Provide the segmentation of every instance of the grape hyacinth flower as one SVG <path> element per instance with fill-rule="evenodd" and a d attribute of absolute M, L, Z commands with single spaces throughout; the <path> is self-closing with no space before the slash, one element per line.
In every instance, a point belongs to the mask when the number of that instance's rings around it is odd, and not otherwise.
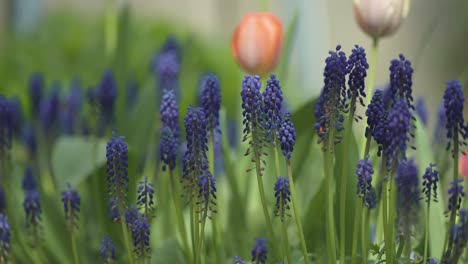
<path fill-rule="evenodd" d="M 263 115 L 265 123 L 265 130 L 266 138 L 268 141 L 272 140 L 280 126 L 281 122 L 281 111 L 283 99 L 280 83 L 274 74 L 270 74 L 270 78 L 267 82 L 266 87 L 262 95 L 263 97 L 263 103 L 262 107 Z"/>
<path fill-rule="evenodd" d="M 26 125 L 23 127 L 22 136 L 22 141 L 28 153 L 31 157 L 34 157 L 36 155 L 37 147 L 36 137 L 34 133 L 34 131 L 31 125 Z"/>
<path fill-rule="evenodd" d="M 145 258 L 147 253 L 149 253 L 150 249 L 150 241 L 149 243 L 150 235 L 150 226 L 147 219 L 141 215 L 132 223 L 132 229 L 131 227 L 132 235 L 132 239 L 134 247 L 134 251 L 137 257 L 141 259 Z"/>
<path fill-rule="evenodd" d="M 25 196 L 23 204 L 23 207 L 25 211 L 26 217 L 26 226 L 34 240 L 34 243 L 36 243 L 38 239 L 40 229 L 41 215 L 42 212 L 40 200 L 40 193 L 35 190 L 25 191 Z"/>
<path fill-rule="evenodd" d="M 115 104 L 117 96 L 117 86 L 115 78 L 111 70 L 106 70 L 103 75 L 100 83 L 96 89 L 96 100 L 99 105 L 101 122 L 101 126 L 107 127 L 107 126 L 111 125 L 114 120 L 114 112 Z"/>
<path fill-rule="evenodd" d="M 13 118 L 12 114 L 11 105 L 9 101 L 4 97 L 0 95 L 0 159 L 4 159 L 4 155 L 6 155 L 6 151 L 10 149 L 13 133 Z"/>
<path fill-rule="evenodd" d="M 285 158 L 290 159 L 292 151 L 293 151 L 297 135 L 294 124 L 292 121 L 291 115 L 288 113 L 283 116 L 282 120 L 277 133 L 277 138 L 280 143 L 281 149 L 283 154 Z"/>
<path fill-rule="evenodd" d="M 413 69 L 410 61 L 405 58 L 403 54 L 400 54 L 398 59 L 391 60 L 390 73 L 390 86 L 393 102 L 396 103 L 400 99 L 404 100 L 407 104 L 408 108 L 412 110 L 416 110 L 413 104 L 412 89 L 412 81 Z"/>
<path fill-rule="evenodd" d="M 81 202 L 81 198 L 76 190 L 71 188 L 71 184 L 67 183 L 67 190 L 65 190 L 61 192 L 62 198 L 62 202 L 64 206 L 64 209 L 65 217 L 68 227 L 72 233 L 78 227 L 79 215 Z"/>
<path fill-rule="evenodd" d="M 396 174 L 395 180 L 397 188 L 397 205 L 399 212 L 404 213 L 415 215 L 416 210 L 419 208 L 419 200 L 420 196 L 419 191 L 419 187 L 418 170 L 416 165 L 413 159 L 411 159 L 406 162 L 400 163 L 397 169 Z"/>
<path fill-rule="evenodd" d="M 129 182 L 127 169 L 128 167 L 128 149 L 123 137 L 117 137 L 114 131 L 112 137 L 107 144 L 106 150 L 107 166 L 106 172 L 107 172 L 108 195 L 114 197 L 115 201 L 115 206 L 117 206 L 120 212 L 126 208 L 128 199 L 127 195 L 128 191 L 128 182 Z"/>
<path fill-rule="evenodd" d="M 171 171 L 175 169 L 178 153 L 178 147 L 179 143 L 175 137 L 174 134 L 170 128 L 166 127 L 165 126 L 162 130 L 161 136 L 160 151 L 160 160 L 163 162 L 162 169 L 164 172 L 168 167 Z"/>
<path fill-rule="evenodd" d="M 10 244 L 11 238 L 10 229 L 10 225 L 8 221 L 8 217 L 2 213 L 0 213 L 0 261 L 3 262 L 8 263 L 8 259 L 10 251 Z"/>
<path fill-rule="evenodd" d="M 280 216 L 281 221 L 284 222 L 285 218 L 285 216 L 290 216 L 289 213 L 291 200 L 291 196 L 289 183 L 289 179 L 285 177 L 278 177 L 274 187 L 274 193 L 276 200 L 275 210 L 274 212 L 276 216 Z"/>
<path fill-rule="evenodd" d="M 117 205 L 117 203 L 115 197 L 111 196 L 109 196 L 108 199 L 108 214 L 109 218 L 113 221 L 118 221 L 120 218 L 120 211 Z"/>
<path fill-rule="evenodd" d="M 366 111 L 367 121 L 367 126 L 365 132 L 366 138 L 372 136 L 374 140 L 379 146 L 378 152 L 378 156 L 380 156 L 386 139 L 385 133 L 386 131 L 386 122 L 387 114 L 385 106 L 383 99 L 383 93 L 381 90 L 377 89 L 374 94 L 368 107 Z"/>
<path fill-rule="evenodd" d="M 154 207 L 154 186 L 153 184 L 148 182 L 148 177 L 145 177 L 145 180 L 140 182 L 139 185 L 137 192 L 137 205 L 141 211 L 142 210 L 144 211 L 143 215 L 148 219 L 152 216 L 153 216 L 155 208 Z"/>
<path fill-rule="evenodd" d="M 412 116 L 406 102 L 402 100 L 397 100 L 389 113 L 387 117 L 386 123 L 386 127 L 387 131 L 385 137 L 384 150 L 384 154 L 387 159 L 387 169 L 393 170 L 398 163 L 398 162 L 406 160 L 406 151 L 408 147 L 408 143 L 410 139 L 411 134 L 410 133 L 412 125 L 411 124 Z"/>
<path fill-rule="evenodd" d="M 37 190 L 36 189 L 37 184 L 33 174 L 33 169 L 31 165 L 29 165 L 26 169 L 23 180 L 22 185 L 22 187 L 25 192 Z"/>
<path fill-rule="evenodd" d="M 179 109 L 174 91 L 172 90 L 164 90 L 161 102 L 160 109 L 160 114 L 161 120 L 163 127 L 167 127 L 170 128 L 176 140 L 178 140 L 180 135 L 179 118 Z"/>
<path fill-rule="evenodd" d="M 83 93 L 81 87 L 80 80 L 76 79 L 72 81 L 70 91 L 68 97 L 65 102 L 62 112 L 62 128 L 66 134 L 72 134 L 76 131 L 77 123 L 81 109 L 82 105 L 82 101 Z"/>
<path fill-rule="evenodd" d="M 201 205 L 200 212 L 209 217 L 208 212 L 216 213 L 216 187 L 215 185 L 216 181 L 212 174 L 207 170 L 205 173 L 199 176 L 198 183 L 198 201 L 197 203 Z"/>
<path fill-rule="evenodd" d="M 47 97 L 42 98 L 40 105 L 40 118 L 44 132 L 48 135 L 53 132 L 57 124 L 59 115 L 60 101 L 60 86 L 56 81 L 53 85 L 52 90 L 48 93 Z"/>
<path fill-rule="evenodd" d="M 457 181 L 451 182 L 451 186 L 448 191 L 449 196 L 448 205 L 448 212 L 455 212 L 454 214 L 458 211 L 459 211 L 461 206 L 462 200 L 465 195 L 463 185 L 462 186 L 463 179 L 458 179 Z"/>
<path fill-rule="evenodd" d="M 207 131 L 207 120 L 203 111 L 201 108 L 194 108 L 193 106 L 189 106 L 187 113 L 184 119 L 187 145 L 187 149 L 184 155 L 183 164 L 183 179 L 185 182 L 185 186 L 188 190 L 190 198 L 196 194 L 194 187 L 198 186 L 199 177 L 208 172 L 208 166 L 207 155 L 206 153 L 208 149 L 207 142 L 208 144 Z"/>
<path fill-rule="evenodd" d="M 325 151 L 328 147 L 332 148 L 334 146 L 329 146 L 329 143 L 335 144 L 339 142 L 341 138 L 335 135 L 332 139 L 329 135 L 334 135 L 335 131 L 340 132 L 343 128 L 343 114 L 346 110 L 346 85 L 345 85 L 347 70 L 347 59 L 345 53 L 340 51 L 342 46 L 338 45 L 335 51 L 330 51 L 329 54 L 325 61 L 326 65 L 324 71 L 324 86 L 320 102 L 321 106 L 316 116 L 318 116 L 317 122 L 314 127 L 319 136 L 318 143 L 324 142 L 323 148 Z"/>
<path fill-rule="evenodd" d="M 2 186 L 0 186 L 0 213 L 4 212 L 6 209 L 6 199 L 4 190 Z"/>
<path fill-rule="evenodd" d="M 234 263 L 232 264 L 247 264 L 247 262 L 243 259 L 237 256 L 234 256 L 233 259 L 234 259 Z"/>
<path fill-rule="evenodd" d="M 447 147 L 447 151 L 453 144 L 452 154 L 455 156 L 458 151 L 460 145 L 465 145 L 464 140 L 468 131 L 467 127 L 464 124 L 463 110 L 464 106 L 464 97 L 461 86 L 460 82 L 456 80 L 452 80 L 447 82 L 447 86 L 444 95 L 444 108 L 445 106 L 447 136 L 448 140 Z"/>
<path fill-rule="evenodd" d="M 468 244 L 468 210 L 464 209 L 466 210 L 460 210 L 459 215 L 460 215 L 458 223 L 453 229 L 452 232 L 452 240 L 454 245 L 453 250 L 453 258 L 452 256 L 453 263 L 458 263 L 459 258 L 463 255 L 464 252 L 466 252 L 465 249 Z"/>
<path fill-rule="evenodd" d="M 428 112 L 424 97 L 418 97 L 417 101 L 416 99 L 416 103 L 415 107 L 416 113 L 420 119 L 422 124 L 427 128 L 429 116 L 428 118 Z"/>
<path fill-rule="evenodd" d="M 351 112 L 354 113 L 356 101 L 358 101 L 364 107 L 364 102 L 363 98 L 367 97 L 364 88 L 365 90 L 365 79 L 367 76 L 367 69 L 369 68 L 369 64 L 367 63 L 366 54 L 364 48 L 355 44 L 355 48 L 352 49 L 352 54 L 349 56 L 347 64 L 347 71 L 349 72 L 348 85 L 347 95 L 348 99 L 351 99 Z"/>
<path fill-rule="evenodd" d="M 33 117 L 36 117 L 39 112 L 40 108 L 40 103 L 42 99 L 42 95 L 44 87 L 44 82 L 43 75 L 40 73 L 34 73 L 30 76 L 29 81 L 29 96 L 31 104 L 31 112 Z"/>
<path fill-rule="evenodd" d="M 102 258 L 105 264 L 110 264 L 115 262 L 116 261 L 115 248 L 114 244 L 111 238 L 107 236 L 105 237 L 104 237 L 101 243 L 99 251 L 99 254 Z"/>
<path fill-rule="evenodd" d="M 441 143 L 442 139 L 446 137 L 447 132 L 446 128 L 447 124 L 447 120 L 444 102 L 441 102 L 438 107 L 437 110 L 437 117 L 433 135 L 433 144 L 438 147 L 443 144 Z M 445 140 L 444 142 L 444 148 L 446 145 Z"/>
<path fill-rule="evenodd" d="M 372 164 L 369 160 L 370 155 L 366 155 L 365 159 L 360 159 L 357 166 L 356 175 L 358 176 L 357 187 L 357 195 L 362 199 L 363 203 L 366 207 L 371 208 L 371 204 L 367 203 L 369 202 L 373 203 L 372 199 L 369 200 L 369 196 L 371 195 L 372 189 L 372 176 L 374 172 Z"/>
<path fill-rule="evenodd" d="M 424 196 L 424 198 L 426 202 L 427 203 L 432 200 L 432 201 L 437 202 L 437 184 L 439 180 L 439 173 L 435 168 L 436 165 L 431 163 L 429 167 L 427 167 L 424 175 L 423 176 L 423 187 L 422 192 Z"/>
<path fill-rule="evenodd" d="M 140 215 L 140 214 L 137 209 L 138 208 L 135 208 L 134 204 L 130 204 L 127 210 L 125 210 L 125 221 L 128 226 L 129 226 L 133 225 L 134 221 L 138 219 Z"/>
<path fill-rule="evenodd" d="M 14 133 L 15 136 L 20 134 L 19 133 L 21 132 L 23 123 L 23 110 L 21 102 L 18 97 L 14 96 L 10 101 L 10 106 L 12 117 L 12 126 Z"/>
<path fill-rule="evenodd" d="M 217 76 L 213 74 L 207 74 L 202 78 L 200 88 L 200 102 L 206 117 L 208 120 L 208 129 L 211 133 L 218 129 L 219 123 L 219 113 L 221 105 L 221 93 L 219 81 Z"/>
<path fill-rule="evenodd" d="M 252 262 L 258 264 L 265 264 L 267 260 L 267 240 L 264 238 L 256 238 L 255 241 L 256 241 L 253 247 L 251 252 L 252 258 Z"/>
<path fill-rule="evenodd" d="M 177 53 L 171 50 L 164 52 L 160 53 L 156 58 L 154 62 L 154 68 L 158 82 L 158 87 L 160 91 L 169 90 L 173 90 L 178 97 L 179 93 L 179 84 L 180 64 Z"/>

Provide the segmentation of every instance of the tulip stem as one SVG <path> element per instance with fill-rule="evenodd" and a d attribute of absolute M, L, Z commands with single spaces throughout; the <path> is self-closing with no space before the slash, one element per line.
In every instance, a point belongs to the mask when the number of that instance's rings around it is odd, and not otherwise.
<path fill-rule="evenodd" d="M 367 97 L 366 102 L 366 106 L 370 104 L 372 96 L 375 83 L 376 67 L 377 62 L 378 46 L 378 38 L 373 38 L 370 60 L 369 69 L 369 77 Z"/>

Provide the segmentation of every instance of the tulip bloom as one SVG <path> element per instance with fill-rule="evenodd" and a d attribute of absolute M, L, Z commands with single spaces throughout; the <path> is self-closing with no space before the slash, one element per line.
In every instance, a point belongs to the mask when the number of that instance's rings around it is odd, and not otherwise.
<path fill-rule="evenodd" d="M 246 14 L 237 27 L 234 33 L 231 44 L 231 48 L 233 56 L 240 66 L 247 72 L 251 74 L 264 76 L 271 72 L 275 67 L 279 58 L 283 40 L 283 31 L 282 22 L 275 16 L 268 12 L 260 12 Z"/>
<path fill-rule="evenodd" d="M 468 178 L 468 154 L 462 154 L 459 159 L 459 172 L 462 177 L 467 178 Z"/>
<path fill-rule="evenodd" d="M 409 0 L 354 0 L 353 3 L 354 14 L 358 24 L 364 32 L 374 38 L 392 35 L 399 27 L 402 21 L 406 16 L 409 10 Z"/>

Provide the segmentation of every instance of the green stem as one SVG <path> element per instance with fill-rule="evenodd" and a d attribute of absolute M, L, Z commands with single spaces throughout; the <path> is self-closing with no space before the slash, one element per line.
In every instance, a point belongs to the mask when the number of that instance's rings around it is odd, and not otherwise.
<path fill-rule="evenodd" d="M 279 177 L 281 176 L 280 167 L 279 157 L 277 143 L 276 145 L 276 141 L 275 139 L 274 146 L 274 152 L 275 162 L 275 166 L 276 176 Z"/>
<path fill-rule="evenodd" d="M 195 250 L 194 254 L 195 258 L 195 262 L 196 264 L 198 263 L 197 260 L 198 248 L 200 241 L 200 216 L 199 214 L 200 210 L 200 206 L 199 204 L 195 204 L 194 211 L 194 225 L 195 243 Z"/>
<path fill-rule="evenodd" d="M 197 245 L 196 254 L 195 263 L 201 263 L 200 256 L 201 249 L 204 239 L 204 234 L 205 226 L 207 215 L 208 208 L 205 208 L 203 216 L 202 216 L 200 233 Z"/>
<path fill-rule="evenodd" d="M 216 158 L 214 150 L 215 148 L 215 141 L 214 136 L 216 132 L 216 130 L 212 128 L 211 130 L 211 134 L 209 138 L 208 158 L 209 160 L 209 168 L 215 178 L 216 178 L 215 171 L 215 162 Z M 213 232 L 213 243 L 215 250 L 216 260 L 217 258 L 218 264 L 222 262 L 220 257 L 221 251 L 220 247 L 218 243 L 218 230 L 216 226 L 217 222 L 216 221 L 216 215 L 213 215 L 211 219 L 212 226 Z M 219 197 L 217 197 L 218 199 L 218 204 L 219 202 Z"/>
<path fill-rule="evenodd" d="M 363 264 L 367 264 L 368 258 L 368 247 L 369 243 L 368 238 L 369 238 L 368 233 L 368 210 L 369 209 L 364 206 L 363 207 L 362 213 L 361 232 L 361 244 L 362 258 L 362 262 Z"/>
<path fill-rule="evenodd" d="M 367 86 L 368 88 L 366 93 L 368 96 L 367 95 L 366 105 L 369 105 L 373 94 L 373 91 L 375 83 L 376 67 L 377 63 L 378 45 L 378 39 L 374 37 L 372 44 L 371 54 L 369 68 L 369 72 L 368 77 L 369 81 Z"/>
<path fill-rule="evenodd" d="M 292 176 L 292 168 L 291 163 L 289 159 L 286 159 L 287 168 L 290 187 L 291 198 L 295 221 L 297 226 L 298 231 L 301 245 L 301 248 L 303 252 L 304 258 L 304 264 L 308 264 L 309 262 L 308 254 L 302 225 L 299 210 L 299 206 L 297 202 L 296 194 L 293 177 Z"/>
<path fill-rule="evenodd" d="M 431 200 L 429 199 L 427 203 L 426 218 L 425 234 L 424 251 L 424 255 L 423 262 L 424 264 L 427 263 L 428 248 L 429 234 L 429 228 L 430 210 L 430 204 Z"/>
<path fill-rule="evenodd" d="M 196 250 L 196 240 L 195 229 L 195 225 L 198 225 L 198 223 L 195 223 L 195 221 L 194 217 L 195 217 L 194 211 L 194 206 L 192 202 L 191 201 L 189 205 L 190 211 L 190 226 L 192 245 L 192 256 L 194 257 L 193 262 L 195 262 Z"/>
<path fill-rule="evenodd" d="M 404 247 L 405 247 L 405 241 L 402 237 L 401 235 L 400 238 L 400 242 L 397 252 L 396 257 L 397 255 L 397 259 L 398 258 L 402 255 Z"/>
<path fill-rule="evenodd" d="M 454 184 L 458 179 L 459 155 L 459 146 L 458 135 L 458 131 L 454 132 L 453 153 L 453 157 L 454 161 L 453 166 L 453 180 Z M 449 230 L 454 226 L 456 217 L 457 208 L 453 206 L 451 213 L 450 212 L 450 217 L 448 229 Z M 447 247 L 446 253 L 447 252 L 451 255 L 450 251 L 452 250 L 452 243 L 453 241 L 449 239 L 449 233 L 451 232 L 447 232 L 445 239 L 445 244 Z"/>
<path fill-rule="evenodd" d="M 352 251 L 351 264 L 353 264 L 357 263 L 357 246 L 358 242 L 359 224 L 359 219 L 362 214 L 363 203 L 361 199 L 357 199 L 359 200 L 356 205 L 355 209 L 354 222 L 353 240 L 352 247 Z"/>
<path fill-rule="evenodd" d="M 335 190 L 334 188 L 333 181 L 334 176 L 333 173 L 333 167 L 332 148 L 334 144 L 334 140 L 332 130 L 330 130 L 329 135 L 328 149 L 324 153 L 324 165 L 326 182 L 328 191 L 327 192 L 327 212 L 326 217 L 327 231 L 328 251 L 329 263 L 336 263 L 336 245 L 334 213 L 334 209 L 333 202 Z M 329 129 L 334 129 L 333 127 Z"/>
<path fill-rule="evenodd" d="M 124 219 L 120 219 L 122 229 L 123 237 L 129 260 L 129 263 L 134 264 L 134 261 L 132 249 L 130 245 L 130 240 L 126 223 Z M 123 208 L 119 208 L 119 212 L 124 212 Z"/>
<path fill-rule="evenodd" d="M 393 178 L 393 172 L 394 170 L 392 168 L 392 172 L 390 175 L 389 198 L 389 211 L 388 213 L 389 217 L 387 222 L 388 232 L 390 244 L 389 243 L 390 255 L 390 263 L 394 263 L 394 257 L 395 233 L 394 228 L 395 230 L 395 219 L 396 207 L 395 209 L 396 201 L 396 192 Z"/>
<path fill-rule="evenodd" d="M 268 11 L 269 7 L 269 0 L 261 0 L 261 9 L 264 11 Z"/>
<path fill-rule="evenodd" d="M 79 260 L 76 244 L 75 237 L 72 231 L 71 233 L 71 237 L 70 235 L 72 249 L 73 253 L 74 262 L 75 264 L 79 264 L 80 263 Z"/>
<path fill-rule="evenodd" d="M 216 258 L 218 263 L 222 263 L 222 260 L 224 256 L 224 252 L 222 248 L 220 247 L 218 238 L 219 234 L 219 230 L 222 229 L 218 227 L 219 223 L 216 218 L 218 217 L 216 215 L 212 215 L 211 218 L 213 233 L 213 243 L 216 249 L 215 252 Z"/>
<path fill-rule="evenodd" d="M 292 254 L 291 256 L 289 241 L 287 232 L 286 227 L 286 223 L 283 221 L 281 221 L 281 227 L 283 239 L 285 246 L 285 250 L 288 263 L 289 264 L 295 263 L 292 260 Z"/>
<path fill-rule="evenodd" d="M 171 185 L 174 207 L 176 212 L 176 216 L 179 227 L 179 230 L 181 237 L 185 253 L 187 255 L 187 259 L 191 264 L 193 261 L 191 255 L 190 257 L 190 252 L 187 234 L 185 226 L 184 219 L 182 212 L 180 197 L 178 189 L 177 182 L 174 177 L 175 177 L 173 172 L 174 171 L 169 169 L 169 176 L 171 181 Z"/>
<path fill-rule="evenodd" d="M 351 143 L 352 127 L 355 111 L 356 100 L 356 96 L 353 96 L 351 100 L 350 107 L 350 112 L 346 123 L 344 128 L 344 132 L 343 147 L 344 159 L 342 162 L 342 168 L 340 180 L 340 191 L 339 195 L 340 199 L 340 212 L 339 216 L 340 222 L 340 263 L 345 263 L 345 255 L 346 227 L 346 200 L 347 182 L 349 174 L 348 154 L 349 150 L 349 146 Z"/>

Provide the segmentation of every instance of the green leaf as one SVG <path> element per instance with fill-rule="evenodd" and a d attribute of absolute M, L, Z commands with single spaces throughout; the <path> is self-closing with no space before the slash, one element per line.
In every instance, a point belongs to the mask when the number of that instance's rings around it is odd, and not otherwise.
<path fill-rule="evenodd" d="M 95 170 L 105 163 L 105 143 L 102 139 L 97 140 L 90 138 L 65 136 L 58 139 L 52 151 L 52 168 L 56 179 L 57 187 L 63 190 L 68 182 L 73 186 L 77 186 L 89 176 Z"/>
<path fill-rule="evenodd" d="M 431 207 L 429 221 L 429 243 L 431 255 L 437 257 L 442 255 L 446 231 L 443 204 L 440 198 L 439 201 L 431 203 Z M 427 134 L 427 131 L 419 120 L 417 120 L 416 125 L 417 128 L 415 132 L 416 145 L 416 149 L 418 161 L 419 171 L 424 172 L 426 167 L 432 162 L 434 164 L 434 158 L 432 154 L 430 138 Z M 437 197 L 443 197 L 442 195 L 441 188 L 437 188 Z"/>

